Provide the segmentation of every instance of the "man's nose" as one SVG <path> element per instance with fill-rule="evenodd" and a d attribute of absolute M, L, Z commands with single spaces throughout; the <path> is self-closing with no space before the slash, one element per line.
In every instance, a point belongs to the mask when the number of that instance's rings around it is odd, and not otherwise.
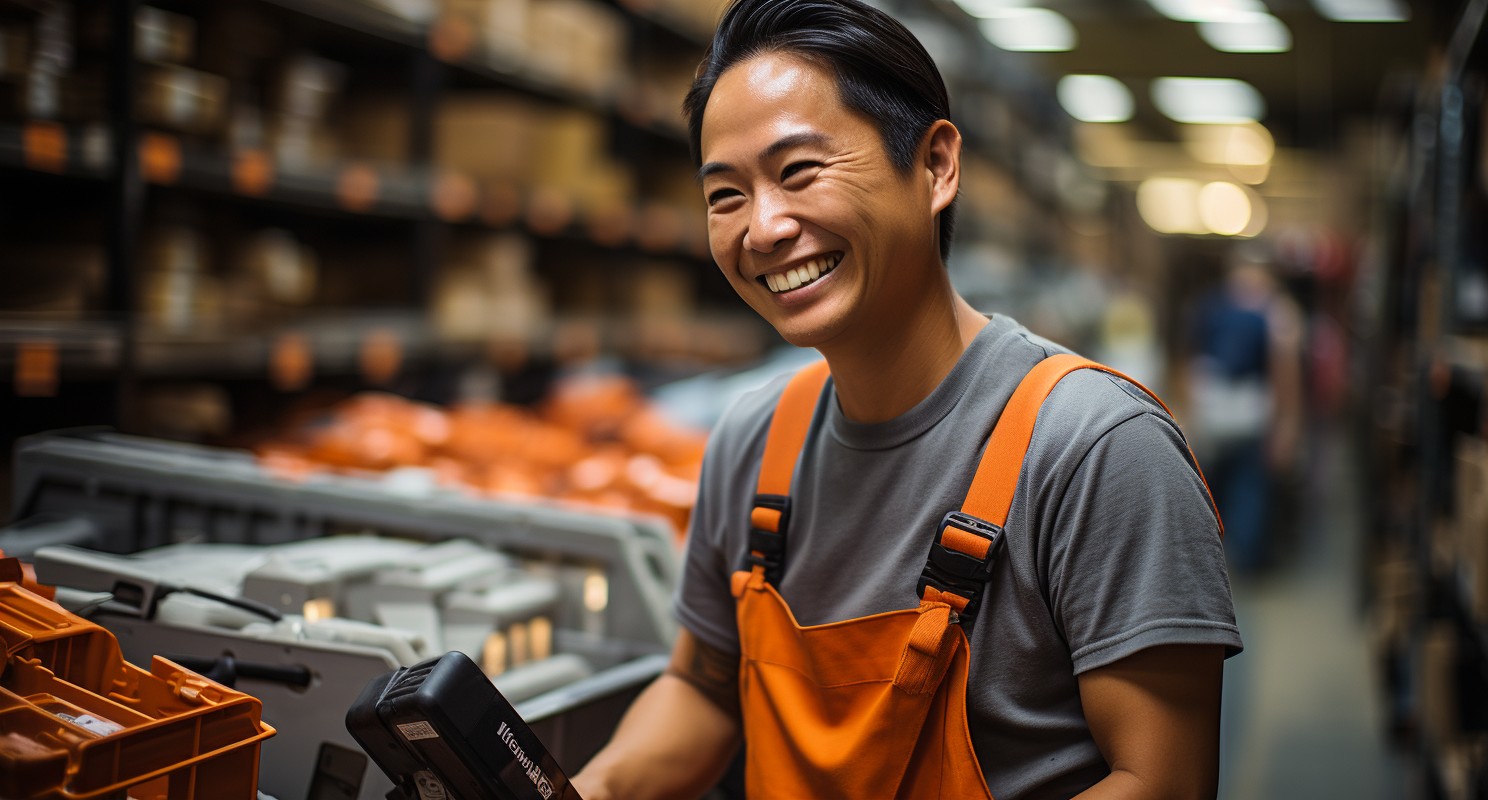
<path fill-rule="evenodd" d="M 745 235 L 744 246 L 748 249 L 761 253 L 770 253 L 781 243 L 794 238 L 800 234 L 800 224 L 791 211 L 785 198 L 777 192 L 768 192 L 758 195 L 754 203 L 749 223 L 749 228 Z"/>

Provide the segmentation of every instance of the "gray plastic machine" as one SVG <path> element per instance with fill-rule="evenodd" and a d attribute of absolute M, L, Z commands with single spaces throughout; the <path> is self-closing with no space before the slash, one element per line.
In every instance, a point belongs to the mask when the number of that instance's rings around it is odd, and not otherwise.
<path fill-rule="evenodd" d="M 40 581 L 59 587 L 58 601 L 114 631 L 128 660 L 143 663 L 160 653 L 262 699 L 265 719 L 279 730 L 263 747 L 259 788 L 279 800 L 380 799 L 391 786 L 345 731 L 344 713 L 372 677 L 450 650 L 463 651 L 486 671 L 560 762 L 576 769 L 603 744 L 632 697 L 662 670 L 676 628 L 668 608 L 677 565 L 670 530 L 663 521 L 605 515 L 546 505 L 494 502 L 439 490 L 403 475 L 397 482 L 328 476 L 294 482 L 269 474 L 245 453 L 86 431 L 32 436 L 16 446 L 16 523 L 0 533 L 0 549 L 35 561 Z"/>

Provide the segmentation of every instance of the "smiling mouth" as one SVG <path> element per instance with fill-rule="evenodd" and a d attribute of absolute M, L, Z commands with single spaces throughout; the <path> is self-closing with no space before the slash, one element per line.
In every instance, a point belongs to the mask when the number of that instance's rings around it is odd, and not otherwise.
<path fill-rule="evenodd" d="M 841 255 L 833 254 L 813 259 L 798 267 L 780 272 L 759 276 L 758 281 L 766 286 L 773 293 L 779 294 L 793 290 L 812 283 L 829 273 L 840 263 Z"/>

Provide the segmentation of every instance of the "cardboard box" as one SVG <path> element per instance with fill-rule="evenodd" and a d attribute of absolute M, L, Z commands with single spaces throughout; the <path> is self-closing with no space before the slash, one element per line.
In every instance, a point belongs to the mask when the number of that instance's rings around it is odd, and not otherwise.
<path fill-rule="evenodd" d="M 135 21 L 135 56 L 142 61 L 186 65 L 193 62 L 196 50 L 196 25 L 191 18 L 150 6 L 142 6 L 137 9 Z"/>
<path fill-rule="evenodd" d="M 566 85 L 597 95 L 606 95 L 614 90 L 625 63 L 626 30 L 624 17 L 617 10 L 589 0 L 532 0 L 528 10 L 528 32 L 525 52 L 527 63 L 539 72 L 552 76 Z"/>
<path fill-rule="evenodd" d="M 393 163 L 406 163 L 410 153 L 410 126 L 409 107 L 403 98 L 385 94 L 367 96 L 359 95 L 343 98 L 335 118 L 335 133 L 341 154 L 344 158 Z"/>
<path fill-rule="evenodd" d="M 452 94 L 442 99 L 437 108 L 434 123 L 434 164 L 438 167 L 467 173 L 479 179 L 509 180 L 525 185 L 531 183 L 536 145 L 541 133 L 539 115 L 530 102 L 506 92 L 484 91 Z M 381 134 L 390 144 L 395 135 L 387 131 Z"/>
<path fill-rule="evenodd" d="M 0 246 L 0 296 L 4 297 L 5 308 L 13 311 L 42 312 L 67 318 L 80 318 L 100 302 L 105 276 L 105 257 L 102 247 L 83 244 L 28 244 L 6 243 Z"/>
<path fill-rule="evenodd" d="M 440 0 L 439 15 L 446 19 L 457 19 L 474 31 L 476 41 L 489 55 L 512 58 L 519 57 L 526 48 L 531 0 Z"/>
<path fill-rule="evenodd" d="M 1458 437 L 1455 453 L 1455 506 L 1453 523 L 1457 553 L 1458 586 L 1474 619 L 1480 624 L 1488 624 L 1488 441 L 1478 437 Z"/>
<path fill-rule="evenodd" d="M 142 68 L 140 76 L 136 106 L 136 111 L 141 122 L 196 135 L 209 135 L 220 131 L 225 120 L 225 110 L 229 84 L 224 77 L 172 65 L 158 65 Z"/>
<path fill-rule="evenodd" d="M 0 78 L 16 78 L 25 72 L 29 57 L 29 41 L 26 28 L 17 25 L 2 24 L 0 28 Z"/>
<path fill-rule="evenodd" d="M 534 276 L 532 242 L 522 234 L 506 233 L 479 237 L 456 243 L 440 273 L 433 297 L 433 315 L 435 327 L 443 337 L 457 341 L 510 342 L 530 342 L 545 335 L 551 323 L 551 304 L 544 289 Z"/>

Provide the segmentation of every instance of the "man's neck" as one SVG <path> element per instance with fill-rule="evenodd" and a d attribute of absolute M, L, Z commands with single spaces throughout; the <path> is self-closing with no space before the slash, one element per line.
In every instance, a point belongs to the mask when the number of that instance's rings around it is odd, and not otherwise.
<path fill-rule="evenodd" d="M 847 418 L 856 422 L 875 423 L 893 419 L 912 408 L 931 393 L 949 373 L 972 340 L 988 320 L 948 287 L 944 302 L 932 304 L 895 325 L 873 332 L 868 340 L 821 349 L 829 362 L 841 409 Z"/>

